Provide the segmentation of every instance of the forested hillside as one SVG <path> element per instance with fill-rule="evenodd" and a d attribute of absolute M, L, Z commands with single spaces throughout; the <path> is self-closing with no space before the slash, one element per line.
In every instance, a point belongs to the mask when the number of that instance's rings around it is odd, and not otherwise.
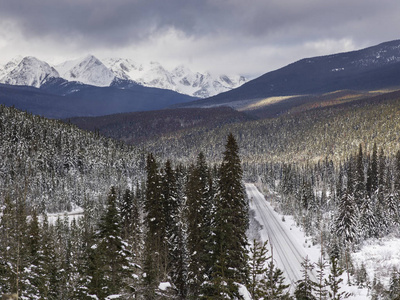
<path fill-rule="evenodd" d="M 134 145 L 152 139 L 158 139 L 167 134 L 181 132 L 187 132 L 195 128 L 200 128 L 203 130 L 209 130 L 230 124 L 243 122 L 253 119 L 246 114 L 237 111 L 228 107 L 218 107 L 216 108 L 171 109 L 143 112 L 134 112 L 130 113 L 109 115 L 97 117 L 80 117 L 67 119 L 67 121 L 77 125 L 79 127 L 86 130 L 96 131 L 102 135 Z"/>
<path fill-rule="evenodd" d="M 74 126 L 22 112 L 12 108 L 0 106 L 0 175 L 0 195 L 22 199 L 31 206 L 37 207 L 40 213 L 69 210 L 77 205 L 81 205 L 86 201 L 104 203 L 110 186 L 115 185 L 123 188 L 135 185 L 137 180 L 143 177 L 144 155 L 132 146 L 128 146 L 89 132 L 82 131 Z"/>
<path fill-rule="evenodd" d="M 205 131 L 200 128 L 184 133 L 165 135 L 162 144 L 155 140 L 144 143 L 143 146 L 161 157 L 167 153 L 171 157 L 184 161 L 192 159 L 198 149 L 202 150 L 211 161 L 219 162 L 223 138 L 228 132 L 232 132 L 237 138 L 240 149 L 246 175 L 251 176 L 261 172 L 264 164 L 270 162 L 283 162 L 302 163 L 317 162 L 326 158 L 331 159 L 335 162 L 343 161 L 350 154 L 357 150 L 360 143 L 364 144 L 364 150 L 368 153 L 372 151 L 372 145 L 384 146 L 387 155 L 393 155 L 399 149 L 400 141 L 399 125 L 400 117 L 400 92 L 394 92 L 352 102 L 295 113 L 287 114 L 277 118 L 261 120 L 232 124 L 211 130 Z"/>

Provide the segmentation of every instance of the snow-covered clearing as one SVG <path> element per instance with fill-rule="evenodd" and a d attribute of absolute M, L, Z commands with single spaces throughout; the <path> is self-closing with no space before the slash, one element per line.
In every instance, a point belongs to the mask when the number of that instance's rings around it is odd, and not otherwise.
<path fill-rule="evenodd" d="M 359 267 L 364 263 L 365 267 L 366 267 L 368 279 L 372 282 L 375 276 L 381 279 L 382 284 L 387 288 L 389 287 L 390 278 L 394 268 L 398 270 L 400 269 L 400 239 L 389 236 L 381 239 L 374 239 L 365 241 L 360 251 L 358 251 L 352 255 L 353 264 Z"/>
<path fill-rule="evenodd" d="M 84 211 L 83 208 L 79 207 L 75 207 L 72 211 L 68 212 L 53 213 L 47 214 L 47 216 L 49 224 L 56 224 L 57 219 L 64 220 L 64 218 L 68 218 L 68 221 L 70 225 L 73 220 L 78 221 L 79 218 L 83 216 Z"/>
<path fill-rule="evenodd" d="M 262 241 L 268 240 L 273 249 L 273 257 L 278 267 L 283 270 L 284 274 L 289 284 L 291 284 L 290 291 L 292 294 L 295 288 L 295 284 L 297 280 L 301 279 L 301 273 L 300 273 L 302 258 L 307 256 L 314 264 L 319 260 L 321 251 L 320 245 L 312 245 L 311 238 L 305 236 L 304 232 L 296 225 L 292 217 L 279 215 L 273 208 L 270 203 L 274 195 L 270 194 L 266 197 L 260 193 L 254 184 L 246 184 L 246 189 L 248 197 L 250 201 L 250 210 L 254 211 L 254 218 L 259 224 L 259 236 Z M 359 289 L 354 286 L 343 286 L 342 289 L 354 294 L 347 299 L 356 300 L 362 300 L 369 299 L 367 289 Z M 250 239 L 255 238 L 254 227 L 258 225 L 252 220 L 251 223 L 253 227 L 250 231 Z M 347 282 L 346 275 L 343 274 L 344 282 Z"/>

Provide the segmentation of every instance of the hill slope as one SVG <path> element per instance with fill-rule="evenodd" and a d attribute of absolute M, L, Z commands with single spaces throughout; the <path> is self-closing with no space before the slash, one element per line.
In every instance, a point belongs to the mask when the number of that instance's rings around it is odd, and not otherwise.
<path fill-rule="evenodd" d="M 198 108 L 186 109 L 172 109 L 156 111 L 127 113 L 95 117 L 81 117 L 68 119 L 68 121 L 85 130 L 97 131 L 101 134 L 111 138 L 118 139 L 130 144 L 134 144 L 145 141 L 149 139 L 155 139 L 173 133 L 182 133 L 198 128 L 205 130 L 209 130 L 230 124 L 251 120 L 251 118 L 245 114 L 226 107 L 220 107 L 205 109 Z"/>
<path fill-rule="evenodd" d="M 11 106 L 50 118 L 65 118 L 77 116 L 96 116 L 117 113 L 137 111 L 143 111 L 161 109 L 173 104 L 191 101 L 195 98 L 185 95 L 179 94 L 173 91 L 146 87 L 134 84 L 128 89 L 123 89 L 115 87 L 99 87 L 87 85 L 75 82 L 69 82 L 60 78 L 51 78 L 38 89 L 32 87 L 5 85 L 0 85 L 0 104 Z"/>
<path fill-rule="evenodd" d="M 233 105 L 234 102 L 259 100 L 270 97 L 295 95 L 318 94 L 342 90 L 371 91 L 381 89 L 390 89 L 400 87 L 400 39 L 357 51 L 304 59 L 277 70 L 265 74 L 245 84 L 238 88 L 207 99 L 196 101 L 185 106 L 195 106 L 200 107 L 216 105 Z"/>

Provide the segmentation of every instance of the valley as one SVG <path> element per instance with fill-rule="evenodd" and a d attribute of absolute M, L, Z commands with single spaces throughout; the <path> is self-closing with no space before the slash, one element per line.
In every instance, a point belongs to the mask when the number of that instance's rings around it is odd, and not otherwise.
<path fill-rule="evenodd" d="M 322 299 L 340 299 L 350 292 L 352 299 L 395 299 L 400 293 L 399 266 L 391 262 L 392 269 L 381 273 L 382 267 L 372 268 L 382 258 L 378 255 L 365 266 L 368 245 L 388 240 L 395 243 L 400 236 L 400 71 L 400 41 L 396 40 L 356 51 L 303 59 L 251 80 L 240 77 L 194 73 L 182 66 L 168 72 L 160 63 L 141 64 L 125 59 L 99 60 L 93 56 L 52 66 L 33 57 L 11 62 L 1 69 L 0 104 L 0 259 L 0 286 L 6 293 L 19 291 L 26 299 L 47 294 L 49 300 L 61 294 L 64 299 L 198 299 L 204 297 L 211 299 L 224 295 L 230 299 L 245 297 L 260 299 L 258 292 L 269 299 L 302 299 L 300 295 L 308 292 L 304 287 L 313 284 L 312 293 Z M 259 241 L 250 240 L 246 233 L 249 226 L 249 212 L 254 213 Z M 301 234 L 304 244 L 283 225 L 286 216 Z M 328 293 L 336 293 L 335 286 L 341 286 L 343 293 L 327 297 Z M 265 201 L 265 195 L 272 195 L 273 207 Z M 314 258 L 310 264 L 306 258 L 309 252 Z"/>

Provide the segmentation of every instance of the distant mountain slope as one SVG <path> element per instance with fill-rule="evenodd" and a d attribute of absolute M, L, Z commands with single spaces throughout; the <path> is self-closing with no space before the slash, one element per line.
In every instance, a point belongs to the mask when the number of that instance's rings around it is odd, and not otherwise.
<path fill-rule="evenodd" d="M 97 87 L 74 82 L 69 82 L 60 78 L 53 78 L 48 81 L 39 89 L 31 87 L 21 86 L 4 85 L 0 84 L 0 103 L 9 106 L 13 106 L 19 109 L 50 118 L 65 118 L 77 116 L 96 116 L 126 112 L 153 110 L 162 109 L 174 103 L 180 103 L 194 100 L 195 98 L 177 93 L 172 91 L 145 87 L 138 85 L 129 89 L 122 89 L 111 87 Z"/>
<path fill-rule="evenodd" d="M 96 117 L 81 117 L 68 119 L 68 121 L 85 130 L 96 131 L 105 136 L 124 141 L 130 144 L 135 144 L 159 137 L 168 134 L 182 132 L 196 128 L 211 129 L 234 123 L 249 121 L 251 118 L 245 114 L 236 111 L 227 107 L 219 107 L 217 108 L 203 109 L 199 108 L 187 109 L 171 109 L 158 111 L 140 112 L 127 113 Z"/>
<path fill-rule="evenodd" d="M 234 102 L 258 100 L 270 97 L 295 95 L 318 94 L 347 89 L 348 90 L 367 91 L 400 87 L 400 39 L 357 51 L 304 59 L 277 70 L 265 74 L 244 84 L 238 88 L 207 99 L 201 100 L 185 105 L 189 106 L 202 107 L 216 105 L 228 105 L 232 106 Z"/>

